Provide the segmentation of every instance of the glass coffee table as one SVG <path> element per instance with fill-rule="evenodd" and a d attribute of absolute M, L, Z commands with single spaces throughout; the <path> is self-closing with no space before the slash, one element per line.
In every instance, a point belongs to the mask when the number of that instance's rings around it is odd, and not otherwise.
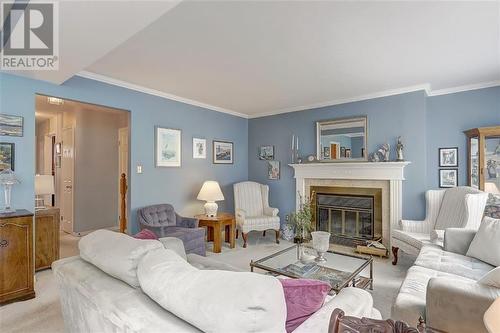
<path fill-rule="evenodd" d="M 351 286 L 360 288 L 373 290 L 373 258 L 360 256 L 332 251 L 325 253 L 326 262 L 316 262 L 313 260 L 309 262 L 300 262 L 300 252 L 316 257 L 316 251 L 307 245 L 295 245 L 258 260 L 250 262 L 251 271 L 253 272 L 255 268 L 261 269 L 268 272 L 273 275 L 281 275 L 293 278 L 303 278 L 321 280 L 330 283 L 333 292 L 338 293 L 341 289 Z"/>

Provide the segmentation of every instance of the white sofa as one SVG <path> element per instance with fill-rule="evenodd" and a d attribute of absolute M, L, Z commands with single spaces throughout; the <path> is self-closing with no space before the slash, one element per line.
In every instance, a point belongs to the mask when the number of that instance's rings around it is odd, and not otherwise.
<path fill-rule="evenodd" d="M 481 222 L 488 197 L 487 193 L 478 190 L 471 187 L 462 186 L 443 190 L 430 190 L 425 193 L 426 203 L 426 217 L 424 221 L 406 220 L 401 220 L 397 228 L 392 229 L 391 245 L 394 259 L 392 264 L 397 264 L 398 250 L 414 256 L 418 255 L 423 245 L 443 245 L 444 230 L 447 228 L 464 228 L 477 230 Z"/>
<path fill-rule="evenodd" d="M 285 332 L 286 305 L 280 283 L 276 283 L 276 277 L 247 272 L 240 272 L 234 267 L 194 254 L 185 255 L 181 242 L 172 238 L 155 241 L 136 240 L 122 234 L 101 230 L 83 237 L 80 243 L 80 256 L 63 259 L 53 263 L 53 271 L 60 288 L 61 302 L 66 331 L 75 332 L 225 332 L 219 327 L 229 327 L 232 332 L 236 326 L 238 332 Z M 313 332 L 327 332 L 331 313 L 336 308 L 342 309 L 349 315 L 380 319 L 380 314 L 373 306 L 371 295 L 366 291 L 356 288 L 346 288 L 337 295 L 329 298 L 321 308 L 294 331 L 298 333 Z M 255 315 L 262 320 L 251 320 Z M 233 288 L 238 288 L 239 292 L 235 293 Z"/>
<path fill-rule="evenodd" d="M 262 231 L 265 235 L 266 230 L 274 230 L 276 235 L 276 243 L 279 243 L 280 221 L 280 217 L 278 216 L 279 210 L 269 206 L 269 186 L 250 181 L 247 181 L 234 184 L 234 200 L 237 230 L 241 231 L 244 242 L 243 248 L 247 247 L 247 234 L 251 231 Z"/>
<path fill-rule="evenodd" d="M 420 316 L 424 318 L 428 326 L 447 332 L 460 333 L 487 333 L 483 323 L 483 315 L 488 308 L 500 294 L 500 288 L 495 287 L 478 282 L 484 275 L 496 267 L 466 255 L 476 231 L 459 228 L 446 229 L 444 237 L 444 249 L 434 245 L 427 245 L 423 246 L 414 264 L 408 271 L 392 309 L 392 319 L 405 321 L 411 325 L 416 325 Z"/>

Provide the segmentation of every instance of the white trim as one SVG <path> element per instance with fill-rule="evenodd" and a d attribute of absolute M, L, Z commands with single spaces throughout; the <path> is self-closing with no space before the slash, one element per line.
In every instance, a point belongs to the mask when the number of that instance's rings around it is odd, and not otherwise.
<path fill-rule="evenodd" d="M 81 71 L 75 75 L 81 77 L 109 84 L 144 93 L 187 104 L 200 107 L 214 111 L 224 113 L 243 118 L 248 119 L 248 115 L 231 110 L 207 104 L 186 98 L 149 88 L 106 76 L 87 71 Z"/>
<path fill-rule="evenodd" d="M 495 81 L 474 84 L 459 86 L 450 88 L 440 89 L 432 91 L 427 95 L 431 97 L 434 96 L 438 96 L 447 94 L 451 94 L 461 92 L 481 89 L 493 87 L 500 86 L 500 80 Z"/>
<path fill-rule="evenodd" d="M 269 116 L 286 113 L 302 111 L 319 108 L 355 102 L 396 95 L 424 90 L 428 96 L 430 89 L 430 84 L 421 84 L 423 85 L 418 85 L 396 89 L 393 89 L 375 93 L 358 96 L 356 97 L 340 99 L 317 103 L 308 105 L 286 108 L 273 111 L 256 114 L 252 115 L 247 115 L 249 119 Z"/>
<path fill-rule="evenodd" d="M 394 89 L 348 98 L 340 99 L 300 106 L 280 109 L 279 110 L 250 115 L 197 101 L 131 83 L 91 72 L 87 71 L 81 71 L 75 75 L 78 76 L 129 89 L 164 98 L 199 107 L 248 119 L 258 118 L 292 112 L 305 111 L 312 109 L 331 106 L 397 95 L 419 91 L 424 91 L 428 97 L 436 96 L 493 87 L 500 86 L 500 80 L 460 86 L 436 90 L 432 90 L 429 83 Z"/>

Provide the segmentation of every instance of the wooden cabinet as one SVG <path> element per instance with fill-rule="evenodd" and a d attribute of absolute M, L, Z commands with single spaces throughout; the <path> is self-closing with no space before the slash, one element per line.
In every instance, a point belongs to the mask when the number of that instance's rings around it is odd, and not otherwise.
<path fill-rule="evenodd" d="M 488 192 L 498 193 L 500 189 L 500 126 L 488 127 L 470 129 L 464 132 L 467 137 L 468 155 L 467 153 L 468 163 L 468 185 L 481 190 Z"/>
<path fill-rule="evenodd" d="M 38 210 L 35 213 L 35 270 L 50 268 L 52 263 L 53 262 L 59 259 L 59 233 L 60 213 L 58 208 L 51 207 L 46 209 Z"/>
<path fill-rule="evenodd" d="M 34 284 L 33 233 L 33 214 L 25 210 L 18 210 L 13 213 L 0 213 L 0 304 L 16 300 L 23 300 L 35 297 Z"/>

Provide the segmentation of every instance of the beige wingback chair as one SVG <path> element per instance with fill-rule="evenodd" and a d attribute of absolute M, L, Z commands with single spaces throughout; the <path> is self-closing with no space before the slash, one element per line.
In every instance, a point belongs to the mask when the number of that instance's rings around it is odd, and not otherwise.
<path fill-rule="evenodd" d="M 276 243 L 279 243 L 280 219 L 278 215 L 279 210 L 276 208 L 269 207 L 268 197 L 269 195 L 269 186 L 250 181 L 246 181 L 240 183 L 234 184 L 234 196 L 235 212 L 237 228 L 237 236 L 239 231 L 241 231 L 244 242 L 243 248 L 247 246 L 247 234 L 251 231 L 263 231 L 264 237 L 266 230 L 274 230 L 276 234 Z"/>
<path fill-rule="evenodd" d="M 481 222 L 488 197 L 488 194 L 474 188 L 465 186 L 461 186 L 444 190 L 430 190 L 426 192 L 426 217 L 424 221 L 406 220 L 401 220 L 396 228 L 392 230 L 391 244 L 394 259 L 393 264 L 397 264 L 398 254 L 399 249 L 408 254 L 414 255 L 418 255 L 422 246 L 426 244 L 443 245 L 444 231 L 447 228 L 463 228 L 477 230 Z"/>

